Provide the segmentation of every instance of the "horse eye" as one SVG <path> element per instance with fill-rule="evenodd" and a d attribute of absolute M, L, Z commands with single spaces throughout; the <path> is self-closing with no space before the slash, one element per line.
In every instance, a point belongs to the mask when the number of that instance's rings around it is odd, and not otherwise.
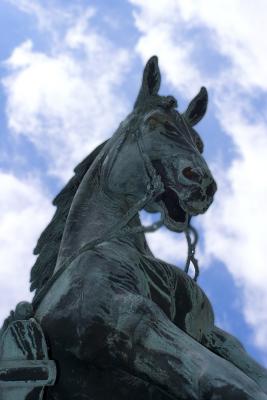
<path fill-rule="evenodd" d="M 177 135 L 178 131 L 177 128 L 171 124 L 167 121 L 164 122 L 164 126 L 169 132 L 176 133 Z"/>
<path fill-rule="evenodd" d="M 159 121 L 156 119 L 152 117 L 150 118 L 149 118 L 148 122 L 152 129 L 153 128 L 155 128 L 158 124 L 159 126 Z"/>
<path fill-rule="evenodd" d="M 180 133 L 179 132 L 177 128 L 162 116 L 154 116 L 156 117 L 151 116 L 148 120 L 148 123 L 151 128 L 154 129 L 157 127 L 162 126 L 165 128 L 166 132 L 160 132 L 162 133 L 168 136 L 168 135 L 173 136 L 178 136 L 176 135 Z"/>

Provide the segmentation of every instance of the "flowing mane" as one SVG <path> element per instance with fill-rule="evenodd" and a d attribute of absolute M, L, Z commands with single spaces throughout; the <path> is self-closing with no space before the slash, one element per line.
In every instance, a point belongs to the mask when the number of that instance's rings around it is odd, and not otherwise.
<path fill-rule="evenodd" d="M 30 280 L 31 284 L 30 291 L 36 290 L 35 295 L 36 296 L 47 280 L 52 276 L 56 263 L 67 217 L 75 194 L 85 174 L 91 166 L 93 162 L 107 142 L 106 140 L 94 150 L 80 163 L 74 169 L 75 174 L 58 194 L 53 201 L 53 203 L 57 208 L 51 221 L 39 237 L 37 244 L 34 250 L 34 254 L 39 256 L 31 269 Z"/>

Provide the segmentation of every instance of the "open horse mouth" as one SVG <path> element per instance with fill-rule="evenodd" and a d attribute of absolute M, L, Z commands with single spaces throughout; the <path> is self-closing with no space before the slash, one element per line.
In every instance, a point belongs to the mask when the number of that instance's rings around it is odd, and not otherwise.
<path fill-rule="evenodd" d="M 176 192 L 169 187 L 167 187 L 163 193 L 159 196 L 155 200 L 158 205 L 162 208 L 164 216 L 164 222 L 167 227 L 172 230 L 177 231 L 181 231 L 185 229 L 188 223 L 188 219 L 189 215 L 183 208 L 180 201 L 179 197 Z"/>
<path fill-rule="evenodd" d="M 163 217 L 164 225 L 169 229 L 176 232 L 181 232 L 185 230 L 188 225 L 189 215 L 182 206 L 182 202 L 175 190 L 171 188 L 164 185 L 165 191 L 154 199 L 154 200 L 145 206 L 146 211 L 151 212 L 156 212 L 160 211 Z"/>
<path fill-rule="evenodd" d="M 165 169 L 159 159 L 156 161 L 152 161 L 153 165 L 157 172 L 159 174 L 164 185 L 164 192 L 154 199 L 153 203 L 144 208 L 149 212 L 155 212 L 160 211 L 162 212 L 165 226 L 169 229 L 176 232 L 182 232 L 186 228 L 188 224 L 189 214 L 182 205 L 182 201 L 179 197 L 178 193 L 167 183 L 168 181 L 167 175 Z"/>

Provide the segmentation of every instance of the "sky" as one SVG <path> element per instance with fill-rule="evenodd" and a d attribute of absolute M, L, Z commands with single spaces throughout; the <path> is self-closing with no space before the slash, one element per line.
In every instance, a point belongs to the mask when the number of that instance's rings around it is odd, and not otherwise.
<path fill-rule="evenodd" d="M 138 92 L 145 62 L 154 54 L 158 55 L 162 79 L 160 94 L 176 96 L 178 103 L 178 110 L 184 111 L 188 103 L 198 92 L 201 86 L 206 86 L 209 94 L 209 104 L 206 116 L 196 127 L 205 144 L 204 156 L 218 184 L 218 190 L 212 205 L 206 214 L 193 218 L 193 224 L 199 230 L 200 238 L 197 252 L 200 268 L 199 284 L 208 295 L 213 306 L 217 325 L 236 336 L 255 359 L 267 367 L 267 269 L 265 259 L 267 224 L 267 55 L 266 1 L 233 0 L 115 0 L 106 1 L 72 0 L 1 0 L 0 5 L 0 263 L 0 324 L 20 300 L 31 300 L 33 294 L 29 290 L 29 274 L 35 258 L 32 253 L 39 235 L 49 222 L 54 212 L 51 201 L 72 175 L 74 167 L 100 143 L 111 136 L 119 124 L 131 111 Z M 185 236 L 162 229 L 147 236 L 151 248 L 156 256 L 183 268 L 186 257 Z M 151 215 L 141 212 L 142 223 L 151 222 Z"/>

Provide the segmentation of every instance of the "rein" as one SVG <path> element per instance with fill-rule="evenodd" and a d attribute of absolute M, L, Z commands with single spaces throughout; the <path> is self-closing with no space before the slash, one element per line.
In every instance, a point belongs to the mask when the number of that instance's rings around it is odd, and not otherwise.
<path fill-rule="evenodd" d="M 58 278 L 78 256 L 104 242 L 126 234 L 130 234 L 154 232 L 163 225 L 163 219 L 162 214 L 160 220 L 148 226 L 140 226 L 131 228 L 127 225 L 135 216 L 140 210 L 144 208 L 146 204 L 164 192 L 164 186 L 151 161 L 144 151 L 142 140 L 142 136 L 138 137 L 137 133 L 135 132 L 138 148 L 146 170 L 149 180 L 147 186 L 147 192 L 136 204 L 127 211 L 121 222 L 114 227 L 108 230 L 104 237 L 92 240 L 87 243 L 65 260 L 61 267 L 58 269 L 39 291 L 32 301 L 33 308 L 36 309 L 46 294 L 53 284 Z M 185 233 L 188 245 L 188 254 L 185 268 L 185 272 L 188 273 L 190 261 L 192 262 L 196 271 L 194 279 L 196 282 L 199 271 L 197 261 L 194 257 L 197 240 L 197 235 L 196 230 L 190 226 L 185 231 Z M 193 242 L 191 242 L 190 231 L 195 236 Z"/>

